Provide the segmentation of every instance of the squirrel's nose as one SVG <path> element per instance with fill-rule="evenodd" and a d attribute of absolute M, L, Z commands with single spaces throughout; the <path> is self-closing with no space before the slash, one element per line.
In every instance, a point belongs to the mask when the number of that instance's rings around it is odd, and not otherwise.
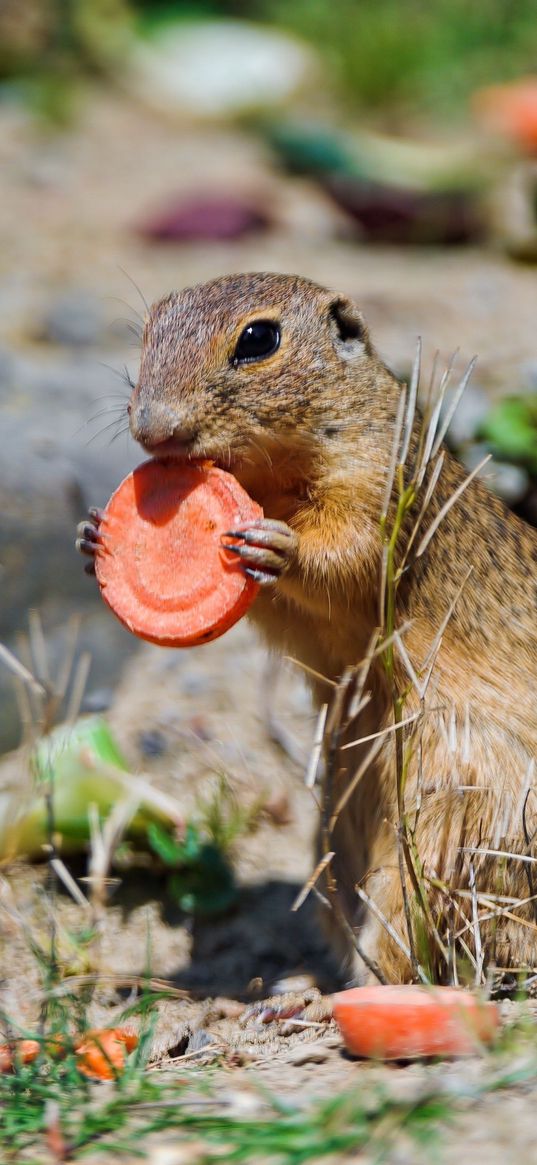
<path fill-rule="evenodd" d="M 153 402 L 149 404 L 132 404 L 130 412 L 130 430 L 134 439 L 150 449 L 172 438 L 186 443 L 193 437 L 193 429 L 187 422 L 183 423 L 172 410 L 168 409 L 165 405 Z"/>

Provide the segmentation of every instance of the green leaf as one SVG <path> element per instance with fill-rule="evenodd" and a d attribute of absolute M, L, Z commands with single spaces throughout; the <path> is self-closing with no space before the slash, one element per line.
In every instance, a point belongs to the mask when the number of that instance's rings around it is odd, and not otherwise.
<path fill-rule="evenodd" d="M 156 821 L 149 821 L 147 828 L 147 839 L 151 848 L 167 866 L 181 866 L 185 863 L 196 861 L 200 848 L 199 833 L 190 820 L 186 830 L 184 838 L 177 838 L 161 825 L 158 825 Z"/>
<path fill-rule="evenodd" d="M 533 473 L 537 473 L 537 393 L 525 396 L 513 396 L 505 398 L 494 405 L 480 427 L 479 435 L 486 440 L 495 454 L 505 460 L 526 466 Z"/>

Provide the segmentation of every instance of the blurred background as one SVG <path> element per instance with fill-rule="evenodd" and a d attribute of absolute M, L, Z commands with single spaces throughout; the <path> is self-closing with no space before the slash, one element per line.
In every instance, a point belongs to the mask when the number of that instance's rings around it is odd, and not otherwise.
<path fill-rule="evenodd" d="M 30 608 L 41 609 L 53 660 L 61 655 L 66 622 L 73 610 L 83 613 L 80 649 L 90 646 L 93 658 L 84 707 L 108 708 L 117 678 L 134 642 L 104 609 L 73 548 L 74 526 L 90 504 L 101 504 L 141 455 L 126 433 L 126 403 L 137 369 L 140 324 L 147 304 L 171 290 L 235 270 L 267 269 L 298 272 L 354 296 L 363 307 L 384 360 L 402 377 L 408 372 L 418 334 L 423 337 L 427 364 L 438 348 L 443 361 L 459 348 L 458 371 L 478 352 L 478 370 L 452 428 L 450 442 L 471 468 L 489 447 L 496 456 L 488 480 L 525 519 L 537 522 L 537 13 L 535 0 L 435 0 L 294 0 L 157 2 L 133 0 L 0 0 L 0 640 L 16 648 Z M 0 676 L 0 751 L 15 745 L 20 728 L 8 673 Z M 203 665 L 211 669 L 211 648 L 201 648 Z"/>

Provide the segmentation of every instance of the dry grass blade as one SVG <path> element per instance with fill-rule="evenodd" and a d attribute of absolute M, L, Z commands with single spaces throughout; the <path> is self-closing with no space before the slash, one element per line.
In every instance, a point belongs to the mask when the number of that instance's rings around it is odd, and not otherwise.
<path fill-rule="evenodd" d="M 322 874 L 331 862 L 335 855 L 335 851 L 330 851 L 324 855 L 317 865 L 310 877 L 301 889 L 295 899 L 291 907 L 291 912 L 296 912 L 302 905 Z"/>
<path fill-rule="evenodd" d="M 84 909 L 89 909 L 90 905 L 89 901 L 83 893 L 62 860 L 54 856 L 50 861 L 50 865 L 59 879 L 63 884 L 75 902 Z"/>
<path fill-rule="evenodd" d="M 536 895 L 519 900 L 512 904 L 512 909 L 508 906 L 499 906 L 480 915 L 480 924 L 487 921 L 497 920 L 503 917 L 507 918 L 526 928 L 535 932 L 537 928 L 536 924 L 515 914 L 515 910 L 520 910 L 526 905 L 535 901 Z M 464 924 L 454 937 L 459 940 L 462 935 L 473 928 L 473 919 L 465 919 Z M 465 898 L 471 898 L 471 892 L 459 889 L 455 889 L 451 892 Z M 477 897 L 478 903 L 488 905 L 488 899 L 478 892 Z"/>
<path fill-rule="evenodd" d="M 383 745 L 385 733 L 381 737 L 375 740 L 366 754 L 353 777 L 341 795 L 330 818 L 329 827 L 329 832 L 332 832 L 340 814 L 354 792 L 363 776 Z"/>
<path fill-rule="evenodd" d="M 460 852 L 476 855 L 489 856 L 512 860 L 520 861 L 524 863 L 537 863 L 537 858 L 526 854 L 522 854 L 498 849 L 493 849 L 474 847 L 460 847 Z"/>
<path fill-rule="evenodd" d="M 404 385 L 401 390 L 395 422 L 393 434 L 393 439 L 390 459 L 386 483 L 381 508 L 381 523 L 386 519 L 390 502 L 392 495 L 396 469 L 399 460 L 398 456 L 400 445 L 406 405 L 407 393 L 406 387 Z"/>
<path fill-rule="evenodd" d="M 428 685 L 437 654 L 441 644 L 444 633 L 451 618 L 460 597 L 473 571 L 473 567 L 470 567 L 458 589 L 436 633 L 432 644 L 422 666 L 422 670 L 426 672 L 426 686 Z"/>
<path fill-rule="evenodd" d="M 376 732 L 342 745 L 340 751 L 345 751 L 356 746 L 364 744 L 381 737 L 384 737 L 401 729 L 408 725 L 416 722 L 422 713 L 418 712 L 405 719 Z"/>
<path fill-rule="evenodd" d="M 337 686 L 337 682 L 325 676 L 321 673 L 310 667 L 294 657 L 288 656 L 284 656 L 283 658 L 314 678 L 336 690 Z"/>
<path fill-rule="evenodd" d="M 406 563 L 424 517 L 434 493 L 437 484 L 442 470 L 445 459 L 445 453 L 442 451 L 436 462 L 424 496 L 423 501 L 409 537 L 404 557 L 404 563 Z"/>
<path fill-rule="evenodd" d="M 172 820 L 177 829 L 184 826 L 184 807 L 176 800 L 164 791 L 153 786 L 149 778 L 141 774 L 134 775 L 120 770 L 112 766 L 100 765 L 100 771 L 109 774 L 110 778 L 121 783 L 129 795 L 159 813 Z"/>
<path fill-rule="evenodd" d="M 56 683 L 56 691 L 59 704 L 63 701 L 68 688 L 69 682 L 71 677 L 76 648 L 80 631 L 81 619 L 79 615 L 75 614 L 68 621 L 66 633 L 66 647 Z"/>
<path fill-rule="evenodd" d="M 38 679 L 47 687 L 50 681 L 47 652 L 42 623 L 39 611 L 35 609 L 31 609 L 28 615 L 30 648 L 34 669 Z"/>
<path fill-rule="evenodd" d="M 457 350 L 452 356 L 447 367 L 442 376 L 433 410 L 428 421 L 425 439 L 422 453 L 416 476 L 416 489 L 420 488 L 431 459 L 441 411 L 456 357 L 458 353 Z"/>
<path fill-rule="evenodd" d="M 374 901 L 361 887 L 356 886 L 355 890 L 358 896 L 382 925 L 386 931 L 412 965 L 411 950 L 380 910 Z M 417 968 L 421 981 L 429 986 L 430 980 L 421 966 L 417 963 Z"/>
<path fill-rule="evenodd" d="M 431 458 L 434 458 L 438 452 L 446 434 L 471 377 L 477 361 L 477 356 L 474 356 L 470 362 L 465 372 L 445 414 L 442 424 L 439 430 L 431 452 Z"/>
<path fill-rule="evenodd" d="M 73 726 L 79 714 L 82 701 L 91 663 L 91 653 L 86 651 L 82 653 L 78 662 L 74 675 L 65 720 L 67 725 Z"/>
<path fill-rule="evenodd" d="M 472 922 L 476 963 L 475 972 L 475 985 L 478 986 L 484 982 L 483 972 L 484 954 L 481 932 L 477 895 L 475 873 L 473 864 L 470 860 L 469 867 L 469 882 L 471 895 L 472 915 Z"/>
<path fill-rule="evenodd" d="M 416 558 L 419 558 L 424 552 L 434 534 L 445 517 L 472 481 L 487 463 L 490 459 L 492 455 L 488 454 L 482 460 L 457 488 L 442 507 L 434 520 L 422 539 L 416 551 Z"/>
<path fill-rule="evenodd" d="M 11 652 L 4 645 L 0 643 L 0 658 L 11 672 L 29 686 L 29 687 L 41 701 L 46 698 L 46 692 L 44 686 L 40 683 L 29 669 Z"/>
<path fill-rule="evenodd" d="M 400 458 L 400 464 L 405 465 L 407 459 L 411 436 L 414 425 L 416 404 L 421 370 L 422 344 L 421 337 L 418 337 L 410 382 L 402 442 Z"/>
<path fill-rule="evenodd" d="M 133 797 L 115 805 L 102 826 L 96 805 L 92 804 L 88 805 L 88 818 L 90 830 L 90 842 L 91 846 L 87 880 L 90 886 L 92 902 L 101 904 L 105 901 L 107 880 L 115 851 L 124 833 L 139 807 L 139 798 Z"/>
<path fill-rule="evenodd" d="M 14 690 L 21 727 L 21 742 L 22 746 L 30 750 L 36 747 L 37 740 L 37 732 L 34 713 L 30 696 L 28 685 L 17 676 L 14 676 Z"/>
<path fill-rule="evenodd" d="M 325 727 L 328 709 L 328 704 L 323 704 L 319 713 L 312 748 L 305 776 L 305 786 L 310 789 L 314 788 L 323 745 Z"/>

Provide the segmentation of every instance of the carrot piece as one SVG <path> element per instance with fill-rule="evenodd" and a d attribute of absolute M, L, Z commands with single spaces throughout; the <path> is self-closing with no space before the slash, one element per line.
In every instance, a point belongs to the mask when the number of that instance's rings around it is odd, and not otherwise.
<path fill-rule="evenodd" d="M 263 516 L 261 508 L 250 498 L 232 475 L 206 463 L 183 463 L 155 459 L 142 464 L 120 484 L 106 507 L 100 529 L 102 537 L 96 556 L 96 573 L 103 598 L 121 621 L 133 634 L 164 646 L 184 647 L 207 642 L 222 634 L 244 615 L 258 593 L 259 586 L 245 575 L 236 557 L 222 546 L 222 534 Z"/>
<path fill-rule="evenodd" d="M 493 85 L 480 90 L 474 95 L 473 103 L 475 111 L 485 125 L 491 129 L 504 135 L 524 150 L 534 153 L 537 149 L 537 79 L 530 76 L 503 84 Z"/>
<path fill-rule="evenodd" d="M 449 987 L 425 987 L 414 985 L 389 985 L 354 988 L 336 994 L 333 998 L 333 1015 L 340 1028 L 348 1050 L 357 1056 L 389 1060 L 438 1056 L 457 1057 L 474 1053 L 480 1044 L 492 1041 L 498 1029 L 500 1020 L 497 1004 L 481 1001 L 467 991 Z"/>
<path fill-rule="evenodd" d="M 17 1063 L 29 1063 L 36 1059 L 41 1049 L 41 1044 L 37 1041 L 29 1039 L 21 1039 L 15 1041 L 11 1044 L 7 1043 L 0 1045 L 0 1073 L 4 1073 L 12 1071 L 15 1067 Z"/>
<path fill-rule="evenodd" d="M 78 1060 L 78 1070 L 89 1079 L 112 1080 L 124 1070 L 127 1053 L 131 1051 L 137 1046 L 138 1038 L 135 1034 L 126 1029 L 117 1028 L 97 1029 L 86 1032 L 79 1043 L 74 1046 Z"/>

